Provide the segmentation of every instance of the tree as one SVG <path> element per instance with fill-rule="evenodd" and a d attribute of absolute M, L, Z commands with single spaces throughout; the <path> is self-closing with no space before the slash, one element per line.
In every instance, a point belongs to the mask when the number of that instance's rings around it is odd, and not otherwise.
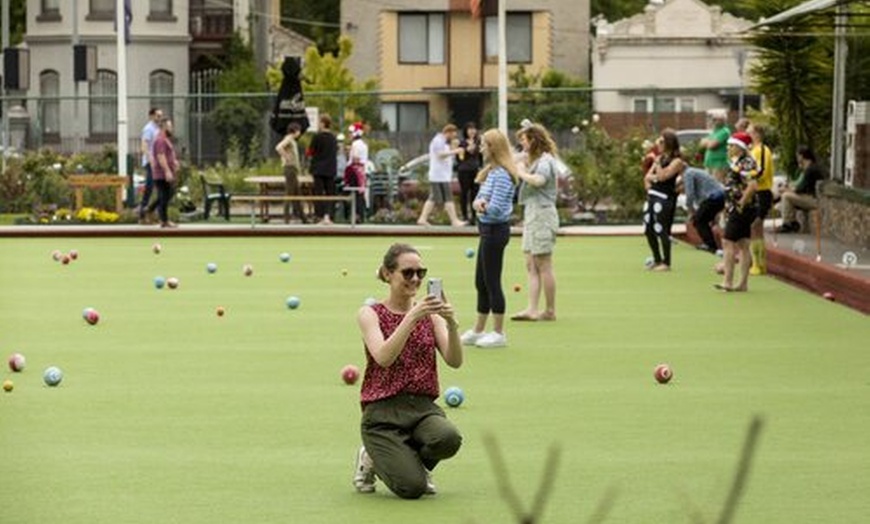
<path fill-rule="evenodd" d="M 339 53 L 340 17 L 340 0 L 319 0 L 315 2 L 308 0 L 284 0 L 281 12 L 283 20 L 281 24 L 311 39 L 315 42 L 320 53 Z"/>
<path fill-rule="evenodd" d="M 377 90 L 378 86 L 376 79 L 368 79 L 361 82 L 356 79 L 346 63 L 353 53 L 353 43 L 350 38 L 343 36 L 338 39 L 338 50 L 336 54 L 322 53 L 314 46 L 307 48 L 304 59 L 302 83 L 307 105 L 317 106 L 321 113 L 327 113 L 333 116 L 347 120 L 361 120 L 375 127 L 380 127 L 380 116 L 377 96 L 361 92 L 371 92 Z M 270 66 L 267 75 L 270 87 L 275 91 L 280 85 L 282 76 L 279 65 Z M 340 96 L 326 95 L 318 95 L 318 93 L 344 93 Z"/>
<path fill-rule="evenodd" d="M 227 150 L 232 143 L 237 143 L 241 150 L 241 160 L 244 165 L 250 164 L 257 152 L 257 146 L 262 140 L 263 116 L 268 104 L 265 97 L 233 97 L 220 99 L 209 118 L 221 137 L 223 149 Z M 222 71 L 218 79 L 218 93 L 225 95 L 260 93 L 265 91 L 265 81 L 257 72 L 252 48 L 242 40 L 237 32 L 226 44 L 224 58 L 219 65 Z"/>
<path fill-rule="evenodd" d="M 11 0 L 10 5 L 10 43 L 14 46 L 19 44 L 23 41 L 23 37 L 26 29 L 26 0 Z M 0 22 L 4 14 L 0 8 Z"/>
<path fill-rule="evenodd" d="M 777 128 L 783 153 L 781 159 L 787 173 L 793 173 L 796 167 L 793 153 L 801 143 L 808 145 L 820 153 L 828 149 L 830 137 L 832 78 L 831 40 L 816 35 L 820 27 L 805 17 L 800 17 L 756 31 L 750 36 L 750 41 L 757 50 L 757 58 L 750 70 L 753 80 L 753 88 L 765 96 L 773 124 Z M 747 6 L 754 8 L 755 18 L 770 17 L 798 4 L 800 0 L 747 0 Z"/>

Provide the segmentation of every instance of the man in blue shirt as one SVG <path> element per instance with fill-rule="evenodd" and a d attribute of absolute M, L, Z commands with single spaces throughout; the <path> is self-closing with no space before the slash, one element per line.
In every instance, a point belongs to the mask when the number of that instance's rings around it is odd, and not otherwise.
<path fill-rule="evenodd" d="M 682 182 L 686 199 L 686 206 L 690 215 L 690 220 L 703 241 L 696 248 L 714 253 L 718 247 L 712 231 L 712 226 L 718 214 L 724 209 L 725 197 L 724 188 L 721 183 L 708 173 L 700 169 L 687 167 L 682 176 Z"/>
<path fill-rule="evenodd" d="M 149 112 L 149 120 L 143 128 L 141 134 L 140 150 L 142 166 L 145 172 L 146 176 L 145 184 L 142 198 L 139 208 L 139 224 L 147 223 L 146 212 L 152 213 L 156 207 L 157 202 L 150 206 L 149 203 L 154 186 L 152 165 L 154 165 L 153 152 L 153 145 L 156 138 L 160 132 L 160 123 L 163 117 L 162 111 L 156 107 L 152 107 Z"/>

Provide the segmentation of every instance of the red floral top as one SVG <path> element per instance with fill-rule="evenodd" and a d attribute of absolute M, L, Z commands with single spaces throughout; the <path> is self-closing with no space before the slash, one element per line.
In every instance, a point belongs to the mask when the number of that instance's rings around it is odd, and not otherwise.
<path fill-rule="evenodd" d="M 376 362 L 367 348 L 365 352 L 367 361 L 361 392 L 361 403 L 363 407 L 369 403 L 405 393 L 437 398 L 439 394 L 436 355 L 436 344 L 433 320 L 427 316 L 415 325 L 403 349 L 396 360 L 389 367 L 383 367 Z M 404 318 L 404 314 L 392 312 L 380 303 L 372 306 L 379 320 L 379 325 L 385 339 L 389 338 Z"/>

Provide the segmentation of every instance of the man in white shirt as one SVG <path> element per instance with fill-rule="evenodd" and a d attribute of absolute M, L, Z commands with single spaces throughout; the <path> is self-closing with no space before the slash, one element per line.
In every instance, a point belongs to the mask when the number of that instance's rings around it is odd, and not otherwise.
<path fill-rule="evenodd" d="M 154 186 L 152 165 L 154 165 L 154 160 L 152 157 L 152 150 L 153 144 L 160 132 L 160 123 L 163 117 L 163 112 L 159 109 L 154 107 L 149 110 L 149 120 L 143 128 L 141 134 L 140 146 L 141 164 L 144 170 L 146 178 L 142 197 L 139 208 L 139 224 L 147 223 L 146 212 L 153 212 L 156 207 L 156 202 L 150 206 L 149 205 Z"/>
<path fill-rule="evenodd" d="M 457 136 L 458 128 L 452 124 L 447 124 L 440 133 L 436 134 L 430 143 L 429 152 L 429 173 L 430 191 L 429 196 L 424 205 L 417 223 L 421 225 L 431 225 L 428 220 L 436 205 L 443 205 L 452 225 L 456 227 L 467 225 L 466 223 L 458 218 L 452 194 L 451 183 L 453 172 L 453 157 L 463 149 L 453 144 Z"/>

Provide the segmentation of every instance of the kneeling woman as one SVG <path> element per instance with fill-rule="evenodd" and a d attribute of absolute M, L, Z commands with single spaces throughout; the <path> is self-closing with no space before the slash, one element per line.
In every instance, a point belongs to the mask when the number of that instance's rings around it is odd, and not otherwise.
<path fill-rule="evenodd" d="M 443 296 L 427 296 L 421 300 L 414 300 L 427 271 L 417 250 L 406 244 L 394 244 L 387 250 L 377 276 L 390 287 L 388 299 L 370 306 L 365 306 L 359 311 L 358 320 L 365 346 L 367 363 L 361 392 L 362 416 L 361 431 L 363 446 L 358 453 L 353 482 L 358 492 L 369 493 L 375 491 L 375 474 L 399 497 L 413 499 L 436 492 L 429 474 L 441 460 L 455 456 L 461 444 L 461 435 L 434 400 L 439 396 L 436 351 L 448 365 L 456 369 L 462 365 L 463 353 L 453 308 Z"/>

